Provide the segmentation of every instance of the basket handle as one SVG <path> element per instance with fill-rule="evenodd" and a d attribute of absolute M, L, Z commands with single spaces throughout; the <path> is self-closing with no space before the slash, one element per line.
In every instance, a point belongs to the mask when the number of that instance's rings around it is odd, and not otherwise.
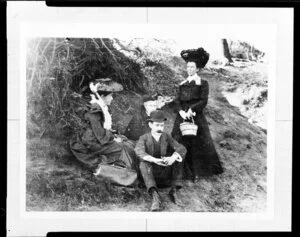
<path fill-rule="evenodd" d="M 193 124 L 194 124 L 194 121 L 193 116 L 191 116 Z"/>
<path fill-rule="evenodd" d="M 194 121 L 193 116 L 191 116 L 192 123 L 195 124 Z M 185 122 L 184 118 L 183 121 L 184 122 Z"/>

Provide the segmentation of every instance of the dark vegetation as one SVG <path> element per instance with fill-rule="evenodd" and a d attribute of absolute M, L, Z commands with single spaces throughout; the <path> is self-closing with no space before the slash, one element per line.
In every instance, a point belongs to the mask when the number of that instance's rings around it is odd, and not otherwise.
<path fill-rule="evenodd" d="M 139 44 L 123 45 L 118 39 L 87 39 L 36 38 L 29 41 L 27 60 L 27 146 L 26 173 L 27 211 L 95 211 L 104 210 L 147 211 L 149 206 L 149 197 L 142 185 L 129 188 L 115 186 L 85 170 L 69 151 L 68 139 L 83 128 L 82 117 L 89 107 L 89 92 L 88 83 L 97 78 L 109 77 L 121 83 L 126 90 L 116 94 L 111 109 L 114 127 L 122 133 L 134 112 L 141 105 L 141 96 L 146 93 L 159 93 L 163 95 L 175 96 L 178 83 L 186 76 L 183 60 L 170 54 L 163 46 L 157 47 L 155 52 L 150 48 L 137 46 Z M 166 211 L 261 211 L 265 209 L 266 193 L 266 135 L 261 129 L 249 123 L 246 117 L 242 115 L 236 107 L 231 106 L 222 94 L 222 90 L 227 87 L 229 78 L 233 83 L 241 80 L 238 73 L 231 73 L 227 76 L 217 71 L 220 69 L 209 69 L 203 72 L 203 77 L 209 81 L 210 87 L 209 103 L 205 111 L 215 143 L 225 170 L 225 174 L 204 179 L 195 185 L 187 182 L 183 192 L 185 208 L 179 208 L 167 200 L 167 189 L 162 189 L 162 195 L 167 203 Z M 171 132 L 174 116 L 171 107 L 165 106 L 168 117 L 167 131 Z"/>
<path fill-rule="evenodd" d="M 28 112 L 29 119 L 33 122 L 39 121 L 34 125 L 38 125 L 42 133 L 58 125 L 65 131 L 71 132 L 76 131 L 82 126 L 81 120 L 82 114 L 88 107 L 87 101 L 89 96 L 89 82 L 97 78 L 104 78 L 109 77 L 120 83 L 128 90 L 141 93 L 145 92 L 144 84 L 147 80 L 141 70 L 139 64 L 130 59 L 114 48 L 110 39 L 73 39 L 51 38 L 35 38 L 29 42 L 27 58 L 27 95 L 29 114 Z M 82 101 L 82 97 L 88 97 Z"/>

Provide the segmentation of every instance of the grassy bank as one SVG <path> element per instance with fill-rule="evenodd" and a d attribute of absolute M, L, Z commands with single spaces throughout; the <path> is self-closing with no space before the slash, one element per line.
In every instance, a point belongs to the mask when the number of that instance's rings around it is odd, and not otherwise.
<path fill-rule="evenodd" d="M 161 189 L 162 197 L 166 204 L 165 211 L 227 212 L 237 212 L 264 211 L 266 207 L 266 134 L 259 128 L 249 123 L 247 118 L 240 114 L 239 110 L 228 103 L 222 94 L 223 87 L 226 82 L 221 78 L 208 74 L 204 77 L 210 82 L 210 97 L 206 112 L 212 135 L 215 144 L 225 171 L 222 175 L 208 178 L 204 178 L 197 183 L 186 182 L 182 192 L 183 201 L 186 207 L 180 208 L 173 204 L 168 197 L 168 188 Z M 148 211 L 150 204 L 150 198 L 143 187 L 127 188 L 112 185 L 106 181 L 95 177 L 77 162 L 68 149 L 67 140 L 46 136 L 42 139 L 36 138 L 28 139 L 27 150 L 27 211 L 98 211 L 102 210 L 119 211 Z M 170 123 L 166 130 L 172 130 L 172 119 L 174 115 L 169 108 L 165 108 L 170 118 Z M 118 99 L 113 103 L 118 103 Z"/>

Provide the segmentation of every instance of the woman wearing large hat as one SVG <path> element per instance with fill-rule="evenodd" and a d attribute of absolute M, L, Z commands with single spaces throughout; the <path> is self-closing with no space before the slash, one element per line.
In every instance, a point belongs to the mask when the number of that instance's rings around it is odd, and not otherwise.
<path fill-rule="evenodd" d="M 90 110 L 85 115 L 86 126 L 83 132 L 70 141 L 70 148 L 75 157 L 97 176 L 99 164 L 112 164 L 121 161 L 128 167 L 134 169 L 136 168 L 135 160 L 134 143 L 124 137 L 114 134 L 112 127 L 112 119 L 108 107 L 111 103 L 113 99 L 113 93 L 118 92 L 123 90 L 123 86 L 120 84 L 108 78 L 103 79 L 98 79 L 91 83 L 90 82 L 91 98 L 92 98 L 90 102 L 91 106 Z"/>
<path fill-rule="evenodd" d="M 149 118 L 151 112 L 161 108 L 171 100 L 169 100 L 164 98 L 160 95 L 157 93 L 153 94 L 148 94 L 143 96 L 141 103 L 138 109 L 134 114 L 131 119 L 126 128 L 125 131 L 124 135 L 128 138 L 132 140 L 136 141 L 140 138 L 139 137 L 150 131 L 150 128 L 149 128 L 147 119 Z"/>
<path fill-rule="evenodd" d="M 176 110 L 177 114 L 172 132 L 172 136 L 187 148 L 187 153 L 185 161 L 185 174 L 192 174 L 192 178 L 196 181 L 202 176 L 209 176 L 222 173 L 223 171 L 221 164 L 212 139 L 210 133 L 208 124 L 203 112 L 203 110 L 207 104 L 208 100 L 209 88 L 208 82 L 198 75 L 199 71 L 204 68 L 209 59 L 209 55 L 203 48 L 183 50 L 180 55 L 186 62 L 188 76 L 187 79 L 180 83 L 178 96 L 176 100 Z M 193 118 L 194 122 L 198 127 L 196 135 L 187 136 L 183 136 L 179 125 L 184 121 L 191 120 Z"/>

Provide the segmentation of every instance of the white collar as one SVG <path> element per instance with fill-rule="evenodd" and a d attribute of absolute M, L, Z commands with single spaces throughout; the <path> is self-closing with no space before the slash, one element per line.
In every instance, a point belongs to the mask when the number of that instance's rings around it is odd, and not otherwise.
<path fill-rule="evenodd" d="M 157 135 L 155 135 L 151 132 L 152 137 L 158 142 L 161 136 L 161 134 Z"/>
<path fill-rule="evenodd" d="M 186 80 L 183 81 L 179 84 L 181 85 L 187 82 L 195 81 L 196 86 L 197 85 L 201 85 L 201 77 L 197 75 L 199 74 L 195 73 L 193 76 L 189 76 Z"/>
<path fill-rule="evenodd" d="M 148 116 L 150 116 L 151 111 L 150 113 L 145 107 L 145 111 Z"/>

